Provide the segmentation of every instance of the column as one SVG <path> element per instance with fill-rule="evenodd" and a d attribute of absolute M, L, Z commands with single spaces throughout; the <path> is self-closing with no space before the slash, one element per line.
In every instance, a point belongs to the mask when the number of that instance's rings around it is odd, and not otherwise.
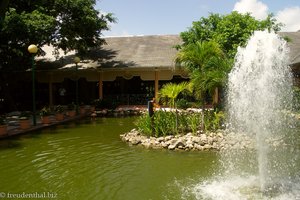
<path fill-rule="evenodd" d="M 52 110 L 53 106 L 53 75 L 51 72 L 49 75 L 49 106 Z"/>
<path fill-rule="evenodd" d="M 98 87 L 99 91 L 99 99 L 103 99 L 103 73 L 104 72 L 100 71 L 99 80 L 99 85 Z"/>
<path fill-rule="evenodd" d="M 158 95 L 159 81 L 159 74 L 158 69 L 155 69 L 155 100 L 157 104 L 158 102 Z"/>

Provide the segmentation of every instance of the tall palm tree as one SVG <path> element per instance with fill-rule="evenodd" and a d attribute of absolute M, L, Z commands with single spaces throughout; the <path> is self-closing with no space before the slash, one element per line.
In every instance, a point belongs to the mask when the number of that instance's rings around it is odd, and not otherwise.
<path fill-rule="evenodd" d="M 201 97 L 202 91 L 207 91 L 213 96 L 216 98 L 213 103 L 218 103 L 218 94 L 219 89 L 223 87 L 226 83 L 227 81 L 228 75 L 233 65 L 233 60 L 230 60 L 223 57 L 214 57 L 209 60 L 209 61 L 204 67 L 203 72 L 202 72 L 198 70 L 194 70 L 191 74 L 191 83 L 193 86 L 194 90 L 197 95 Z"/>
<path fill-rule="evenodd" d="M 223 84 L 228 72 L 227 68 L 231 68 L 230 62 L 226 59 L 224 53 L 223 53 L 219 44 L 213 41 L 196 41 L 198 42 L 188 44 L 188 45 L 182 47 L 178 53 L 176 58 L 176 62 L 181 64 L 189 70 L 191 79 L 191 83 L 193 86 L 195 97 L 202 100 L 202 106 L 201 129 L 204 130 L 204 99 L 206 91 L 213 91 L 217 88 L 222 84 Z"/>
<path fill-rule="evenodd" d="M 198 42 L 188 44 L 188 45 L 182 47 L 179 51 L 176 56 L 176 62 L 183 65 L 183 66 L 187 68 L 190 72 L 196 69 L 202 70 L 207 63 L 208 63 L 211 58 L 216 57 L 222 57 L 223 53 L 219 44 L 213 41 L 196 41 Z"/>

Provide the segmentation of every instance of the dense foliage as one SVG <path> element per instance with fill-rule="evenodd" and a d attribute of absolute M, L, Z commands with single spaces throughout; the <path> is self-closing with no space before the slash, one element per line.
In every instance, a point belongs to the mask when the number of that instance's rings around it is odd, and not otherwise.
<path fill-rule="evenodd" d="M 184 90 L 188 90 L 188 84 L 187 82 L 183 82 L 178 84 L 174 83 L 168 83 L 162 86 L 162 87 L 159 91 L 159 97 L 161 102 L 164 103 L 172 108 L 175 108 L 176 106 L 176 100 L 179 94 L 184 92 Z"/>
<path fill-rule="evenodd" d="M 237 12 L 233 12 L 227 15 L 214 14 L 210 14 L 207 18 L 203 17 L 198 21 L 193 22 L 192 26 L 186 31 L 181 33 L 180 35 L 183 41 L 183 46 L 200 41 L 210 41 L 212 40 L 218 43 L 223 51 L 231 58 L 235 56 L 238 46 L 244 46 L 249 38 L 255 30 L 266 30 L 264 29 L 272 30 L 276 32 L 279 31 L 282 25 L 280 23 L 276 23 L 276 20 L 271 13 L 265 20 L 257 20 L 249 14 L 241 14 Z"/>
<path fill-rule="evenodd" d="M 195 136 L 201 124 L 201 119 L 200 121 L 201 115 L 198 113 L 194 113 L 183 111 L 177 112 L 173 112 L 161 110 L 155 112 L 152 118 L 147 114 L 142 115 L 136 122 L 137 127 L 141 133 L 149 136 L 153 136 L 157 137 L 170 135 L 183 134 L 190 132 L 192 132 Z M 207 132 L 214 131 L 218 129 L 223 128 L 224 118 L 224 113 L 212 110 L 207 110 L 206 113 L 205 127 Z"/>
<path fill-rule="evenodd" d="M 109 28 L 108 23 L 116 21 L 111 13 L 107 14 L 102 14 L 94 8 L 96 0 L 54 0 L 50 1 L 46 0 L 34 1 L 29 0 L 15 1 L 8 1 L 6 0 L 2 2 L 7 9 L 1 8 L 1 16 L 0 36 L 1 40 L 0 45 L 0 65 L 7 70 L 17 67 L 21 69 L 26 68 L 26 63 L 28 63 L 28 56 L 27 47 L 31 44 L 35 44 L 40 47 L 46 44 L 50 44 L 57 48 L 61 48 L 65 51 L 76 50 L 81 53 L 92 47 L 100 46 L 105 41 L 101 37 L 101 32 Z M 40 51 L 39 53 L 44 53 Z"/>

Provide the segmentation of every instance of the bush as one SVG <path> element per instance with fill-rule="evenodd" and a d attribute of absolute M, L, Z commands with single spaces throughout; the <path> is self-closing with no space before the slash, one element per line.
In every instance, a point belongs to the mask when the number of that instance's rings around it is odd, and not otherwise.
<path fill-rule="evenodd" d="M 145 114 L 140 117 L 136 122 L 136 124 L 140 132 L 146 135 L 151 136 L 159 137 L 161 136 L 174 135 L 180 133 L 186 133 L 190 131 L 192 131 L 195 135 L 200 124 L 200 114 L 198 113 L 189 113 L 183 112 L 177 113 L 175 112 L 157 111 L 154 114 L 153 118 L 151 119 L 148 114 Z"/>
<path fill-rule="evenodd" d="M 215 131 L 222 128 L 222 126 L 224 123 L 225 116 L 224 112 L 216 110 L 206 110 L 205 113 L 204 121 L 205 131 Z"/>
<path fill-rule="evenodd" d="M 186 133 L 191 132 L 195 135 L 199 129 L 201 124 L 201 113 L 176 112 L 156 111 L 152 119 L 151 119 L 147 113 L 141 116 L 135 123 L 141 133 L 150 136 L 161 137 L 159 136 L 175 135 L 179 133 Z M 222 126 L 224 122 L 225 115 L 222 111 L 212 110 L 205 111 L 204 123 L 205 127 L 205 131 L 215 131 L 219 129 L 224 128 Z"/>
<path fill-rule="evenodd" d="M 177 107 L 178 108 L 182 109 L 186 109 L 190 107 L 190 105 L 188 101 L 184 99 L 178 99 L 176 103 Z"/>

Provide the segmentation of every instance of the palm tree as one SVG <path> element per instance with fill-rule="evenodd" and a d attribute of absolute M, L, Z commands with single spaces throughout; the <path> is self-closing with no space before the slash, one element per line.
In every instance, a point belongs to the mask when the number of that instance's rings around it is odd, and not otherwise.
<path fill-rule="evenodd" d="M 202 41 L 196 41 L 198 42 L 188 44 L 188 45 L 182 47 L 179 51 L 176 56 L 176 62 L 183 65 L 183 66 L 187 68 L 190 72 L 195 70 L 196 69 L 202 70 L 212 57 L 222 57 L 223 53 L 219 44 L 213 41 L 206 41 L 200 42 Z"/>
<path fill-rule="evenodd" d="M 176 108 L 176 103 L 175 103 L 178 96 L 181 93 L 185 90 L 187 89 L 188 84 L 187 82 L 183 82 L 178 84 L 174 83 L 168 83 L 164 85 L 163 86 L 160 90 L 159 93 L 160 98 L 165 98 L 167 102 L 170 106 L 172 108 Z"/>
<path fill-rule="evenodd" d="M 199 41 L 192 43 L 182 47 L 178 53 L 176 58 L 176 62 L 181 64 L 189 70 L 191 79 L 191 83 L 193 87 L 194 91 L 195 97 L 202 100 L 202 106 L 201 129 L 204 130 L 204 98 L 207 91 L 211 92 L 213 91 L 217 91 L 217 88 L 223 84 L 231 67 L 230 63 L 225 57 L 224 53 L 223 53 L 219 44 L 213 41 Z"/>
<path fill-rule="evenodd" d="M 200 98 L 203 91 L 208 91 L 214 98 L 213 103 L 218 104 L 219 88 L 221 88 L 225 85 L 227 81 L 228 75 L 233 65 L 233 61 L 225 58 L 218 57 L 214 57 L 209 60 L 209 62 L 204 66 L 203 73 L 199 70 L 194 70 L 191 74 L 191 83 L 193 86 L 196 96 L 197 94 Z M 199 91 L 198 93 L 196 92 Z"/>

